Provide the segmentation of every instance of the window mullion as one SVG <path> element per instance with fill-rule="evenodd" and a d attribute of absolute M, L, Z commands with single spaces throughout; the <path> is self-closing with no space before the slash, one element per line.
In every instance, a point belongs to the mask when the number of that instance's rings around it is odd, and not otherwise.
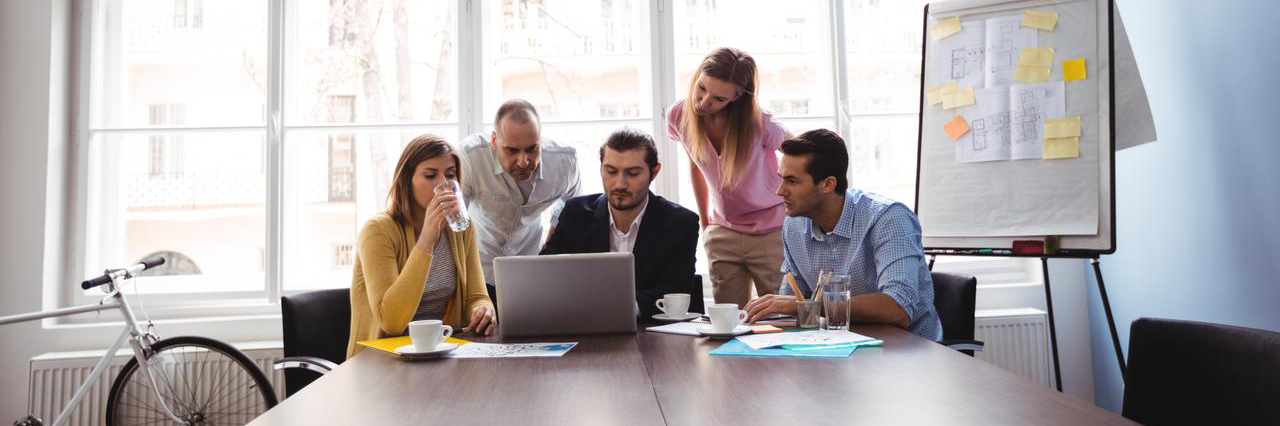
<path fill-rule="evenodd" d="M 266 122 L 267 126 L 264 157 L 266 162 L 266 198 L 267 208 L 265 224 L 266 229 L 265 248 L 265 273 L 266 297 L 269 302 L 277 301 L 282 293 L 283 281 L 282 255 L 283 235 L 281 226 L 283 203 L 281 199 L 284 193 L 282 186 L 284 163 L 282 153 L 283 121 L 285 105 L 284 87 L 285 19 L 289 11 L 285 0 L 270 0 L 269 6 L 267 59 L 268 63 L 267 100 Z"/>
<path fill-rule="evenodd" d="M 849 105 L 850 101 L 847 72 L 846 42 L 846 24 L 844 8 L 844 0 L 830 0 L 830 28 L 833 42 L 831 45 L 834 70 L 835 103 L 837 132 L 847 140 L 853 140 L 851 133 Z"/>
<path fill-rule="evenodd" d="M 458 140 L 483 130 L 482 108 L 484 75 L 483 54 L 481 50 L 484 45 L 481 27 L 483 23 L 484 1 L 466 0 L 457 0 L 456 6 L 458 21 L 458 75 L 459 131 Z"/>
<path fill-rule="evenodd" d="M 653 135 L 659 146 L 659 162 L 667 165 L 668 173 L 660 173 L 656 179 L 655 193 L 671 200 L 680 200 L 680 177 L 677 172 L 679 168 L 678 162 L 680 158 L 676 150 L 681 148 L 667 136 L 665 108 L 675 102 L 674 37 L 674 19 L 672 15 L 672 0 L 656 0 L 650 10 L 650 51 L 652 71 L 652 109 Z"/>

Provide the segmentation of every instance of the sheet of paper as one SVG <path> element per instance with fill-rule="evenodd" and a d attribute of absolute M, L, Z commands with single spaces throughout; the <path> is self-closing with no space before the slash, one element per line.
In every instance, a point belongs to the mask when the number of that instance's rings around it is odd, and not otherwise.
<path fill-rule="evenodd" d="M 1035 29 L 1021 27 L 1019 23 L 1021 18 L 1016 16 L 987 19 L 985 23 L 984 61 L 985 87 L 1010 86 L 1014 81 L 1014 73 L 1019 55 L 1022 48 L 1028 48 L 1037 47 L 1037 33 Z"/>
<path fill-rule="evenodd" d="M 1075 60 L 1064 61 L 1062 65 L 1063 81 L 1070 81 L 1085 80 L 1087 77 L 1085 62 L 1085 58 L 1073 59 Z"/>
<path fill-rule="evenodd" d="M 931 37 L 935 41 L 943 39 L 960 32 L 963 30 L 962 24 L 958 16 L 940 21 L 931 27 L 930 28 Z"/>
<path fill-rule="evenodd" d="M 1048 68 L 1053 66 L 1054 53 L 1054 49 L 1050 47 L 1042 48 L 1024 48 L 1020 49 L 1018 66 L 1027 66 Z"/>
<path fill-rule="evenodd" d="M 943 103 L 943 94 L 958 90 L 958 87 L 956 81 L 952 80 L 946 83 L 927 89 L 926 94 L 927 100 L 929 105 L 937 105 Z"/>
<path fill-rule="evenodd" d="M 646 331 L 691 336 L 699 336 L 702 334 L 697 331 L 697 328 L 707 326 L 703 323 L 693 322 L 678 322 L 674 323 L 662 325 L 646 327 Z"/>
<path fill-rule="evenodd" d="M 832 345 L 877 340 L 870 337 L 843 330 L 814 330 L 810 331 L 790 332 L 740 336 L 736 338 L 752 349 L 762 349 L 787 345 Z"/>
<path fill-rule="evenodd" d="M 1011 156 L 1010 137 L 1010 118 L 1009 89 L 1004 87 L 977 90 L 977 104 L 962 109 L 961 114 L 969 120 L 970 131 L 955 142 L 955 162 L 962 163 L 1009 160 Z"/>
<path fill-rule="evenodd" d="M 962 116 L 958 116 L 943 127 L 944 129 L 952 140 L 958 139 L 970 130 L 970 127 Z"/>
<path fill-rule="evenodd" d="M 975 103 L 975 93 L 973 88 L 965 88 L 950 92 L 948 92 L 943 94 L 943 109 L 952 109 L 971 105 Z"/>
<path fill-rule="evenodd" d="M 930 49 L 931 62 L 938 64 L 934 69 L 934 81 L 938 82 L 955 81 L 959 87 L 985 87 L 983 62 L 986 58 L 983 52 L 985 36 L 985 21 L 970 21 L 963 23 L 964 31 L 936 42 L 934 47 Z"/>
<path fill-rule="evenodd" d="M 1057 118 L 1047 118 L 1044 125 L 1045 128 L 1044 139 L 1054 138 L 1077 137 L 1081 136 L 1081 124 L 1080 117 Z"/>
<path fill-rule="evenodd" d="M 1021 26 L 1026 27 L 1049 31 L 1054 31 L 1058 17 L 1057 13 L 1053 13 L 1031 10 L 1025 11 L 1021 21 Z"/>
<path fill-rule="evenodd" d="M 1066 137 L 1064 138 L 1048 138 L 1044 140 L 1044 150 L 1043 159 L 1054 159 L 1079 158 L 1079 137 Z"/>
<path fill-rule="evenodd" d="M 557 357 L 562 356 L 575 346 L 578 342 L 556 343 L 531 343 L 509 344 L 478 343 L 474 342 L 460 347 L 444 356 L 452 358 L 510 358 L 533 357 Z"/>
<path fill-rule="evenodd" d="M 1060 117 L 1065 114 L 1065 90 L 1062 81 L 1035 85 L 1015 85 L 1010 88 L 1011 122 L 1011 160 L 1042 158 L 1044 124 L 1047 117 Z"/>

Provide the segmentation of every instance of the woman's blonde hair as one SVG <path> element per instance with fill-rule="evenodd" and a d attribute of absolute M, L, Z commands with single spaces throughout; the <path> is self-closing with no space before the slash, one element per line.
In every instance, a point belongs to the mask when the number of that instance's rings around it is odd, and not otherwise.
<path fill-rule="evenodd" d="M 424 134 L 415 138 L 406 145 L 398 162 L 393 175 L 394 179 L 389 191 L 387 213 L 392 216 L 394 220 L 402 226 L 410 222 L 415 202 L 413 198 L 412 181 L 414 171 L 421 162 L 447 154 L 453 157 L 456 171 L 455 175 L 460 183 L 463 177 L 462 165 L 458 156 L 451 145 L 442 138 L 431 134 Z"/>
<path fill-rule="evenodd" d="M 714 155 L 708 139 L 694 110 L 696 89 L 699 79 L 705 75 L 737 85 L 740 91 L 738 98 L 724 108 L 728 118 L 728 129 L 721 149 L 720 176 L 720 188 L 732 188 L 744 172 L 757 134 L 761 131 L 762 113 L 756 101 L 756 89 L 758 85 L 758 75 L 755 60 L 748 54 L 735 48 L 723 47 L 714 50 L 705 57 L 691 79 L 687 97 L 683 106 L 683 117 L 680 124 L 691 158 L 700 163 L 705 162 L 709 155 Z"/>

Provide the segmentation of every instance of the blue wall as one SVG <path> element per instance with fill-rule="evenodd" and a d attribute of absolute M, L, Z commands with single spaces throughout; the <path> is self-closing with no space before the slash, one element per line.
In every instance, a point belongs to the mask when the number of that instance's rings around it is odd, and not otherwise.
<path fill-rule="evenodd" d="M 1280 331 L 1280 134 L 1280 49 L 1279 0 L 1189 1 L 1145 0 L 1117 0 L 1149 97 L 1160 140 L 1116 153 L 1117 254 L 1102 259 L 1104 278 L 1126 355 L 1129 324 L 1138 317 L 1162 317 L 1203 321 Z M 1088 275 L 1090 325 L 1096 400 L 1099 406 L 1119 412 L 1124 392 L 1092 271 Z"/>

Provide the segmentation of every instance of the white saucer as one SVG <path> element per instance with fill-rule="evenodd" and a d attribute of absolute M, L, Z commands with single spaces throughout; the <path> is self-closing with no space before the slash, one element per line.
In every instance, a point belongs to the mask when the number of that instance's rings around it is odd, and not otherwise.
<path fill-rule="evenodd" d="M 701 313 L 689 312 L 681 317 L 672 317 L 665 313 L 661 313 L 655 314 L 651 317 L 657 320 L 665 322 L 679 322 L 692 320 L 700 317 L 703 315 Z"/>
<path fill-rule="evenodd" d="M 699 327 L 695 330 L 701 334 L 701 335 L 713 338 L 730 338 L 739 335 L 745 334 L 751 331 L 750 327 L 746 325 L 739 325 L 729 332 L 721 332 L 715 331 L 711 325 Z"/>
<path fill-rule="evenodd" d="M 440 343 L 434 350 L 430 351 L 420 352 L 416 351 L 413 344 L 403 346 L 396 349 L 396 353 L 403 356 L 413 358 L 424 358 L 440 356 L 448 353 L 458 348 L 460 346 L 455 343 Z"/>

